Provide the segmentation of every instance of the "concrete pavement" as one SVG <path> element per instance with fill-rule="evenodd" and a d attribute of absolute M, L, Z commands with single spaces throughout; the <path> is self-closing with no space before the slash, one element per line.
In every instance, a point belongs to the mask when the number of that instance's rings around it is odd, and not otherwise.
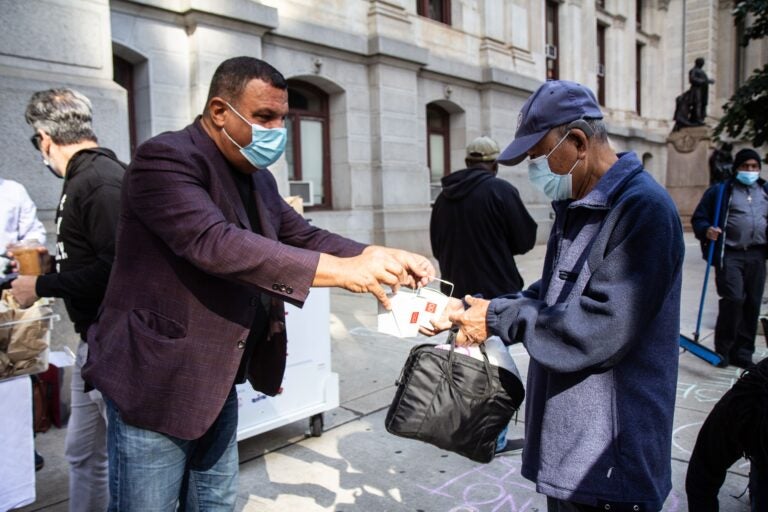
<path fill-rule="evenodd" d="M 502 455 L 484 466 L 418 442 L 397 438 L 385 432 L 383 421 L 394 390 L 394 382 L 410 348 L 424 339 L 402 340 L 375 333 L 376 307 L 374 300 L 338 290 L 331 293 L 332 366 L 340 377 L 340 407 L 325 413 L 325 431 L 321 437 L 308 437 L 308 421 L 296 422 L 239 443 L 241 465 L 237 510 L 246 512 L 381 511 L 463 512 L 501 512 L 546 510 L 545 499 L 536 493 L 531 483 L 519 476 L 520 455 Z M 686 353 L 681 354 L 672 456 L 673 490 L 663 507 L 667 512 L 687 510 L 684 481 L 689 456 L 700 426 L 710 409 L 739 376 L 737 368 L 717 369 Z M 20 510 L 58 512 L 67 510 L 67 471 L 63 456 L 64 430 L 54 429 L 37 437 L 37 449 L 46 459 L 46 467 L 37 474 L 38 502 Z M 696 241 L 686 233 L 686 256 L 682 302 L 682 334 L 693 333 L 705 267 Z M 720 495 L 722 512 L 749 511 L 747 497 L 733 498 L 745 490 L 749 464 L 742 460 L 732 466 Z M 711 275 L 702 328 L 702 341 L 711 347 L 718 300 Z M 545 248 L 539 246 L 517 261 L 527 284 L 538 278 Z M 521 345 L 510 348 L 521 373 L 526 374 L 528 357 Z M 517 424 L 511 424 L 509 437 L 522 436 L 524 416 L 521 410 Z M 758 336 L 756 360 L 768 356 L 764 337 Z"/>

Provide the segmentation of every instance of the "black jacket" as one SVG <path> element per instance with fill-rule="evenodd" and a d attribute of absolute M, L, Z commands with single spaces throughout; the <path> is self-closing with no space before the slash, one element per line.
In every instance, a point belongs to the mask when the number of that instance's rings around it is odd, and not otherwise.
<path fill-rule="evenodd" d="M 490 298 L 521 290 L 524 284 L 512 256 L 529 251 L 535 245 L 537 225 L 523 205 L 517 189 L 507 181 L 495 177 L 487 170 L 480 168 L 469 168 L 452 173 L 442 179 L 443 190 L 435 201 L 430 222 L 430 235 L 433 254 L 439 262 L 442 278 L 455 284 L 454 297 L 478 294 Z"/>
<path fill-rule="evenodd" d="M 43 297 L 59 297 L 64 299 L 67 311 L 76 331 L 84 337 L 88 327 L 94 321 L 105 292 L 114 257 L 116 231 L 120 208 L 120 192 L 125 166 L 110 149 L 103 148 L 79 150 L 71 159 L 67 167 L 62 193 L 56 216 L 57 235 L 56 254 L 56 271 L 39 277 L 36 286 L 37 295 Z"/>
<path fill-rule="evenodd" d="M 768 511 L 768 359 L 763 359 L 741 376 L 731 389 L 726 392 L 710 412 L 700 430 L 690 459 L 686 476 L 686 489 L 689 510 L 699 512 L 715 512 L 719 510 L 718 493 L 725 480 L 728 468 L 742 457 L 750 458 L 750 491 L 753 510 Z"/>

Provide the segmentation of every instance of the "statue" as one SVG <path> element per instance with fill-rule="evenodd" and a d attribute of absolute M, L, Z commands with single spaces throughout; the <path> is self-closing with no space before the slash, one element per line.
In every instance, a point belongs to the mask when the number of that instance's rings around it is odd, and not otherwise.
<path fill-rule="evenodd" d="M 679 131 L 682 127 L 693 126 L 703 126 L 706 118 L 706 109 L 708 101 L 708 94 L 709 84 L 713 84 L 714 80 L 709 78 L 703 68 L 705 60 L 700 57 L 695 60 L 695 65 L 689 72 L 690 89 L 676 98 L 676 107 L 674 117 L 675 125 L 672 131 Z"/>
<path fill-rule="evenodd" d="M 708 101 L 708 94 L 709 84 L 714 84 L 714 80 L 709 78 L 703 69 L 704 59 L 700 57 L 695 60 L 695 66 L 689 72 L 689 77 L 692 107 L 692 120 L 703 125 L 706 117 L 706 109 Z"/>
<path fill-rule="evenodd" d="M 733 158 L 731 153 L 733 148 L 732 144 L 725 142 L 717 149 L 715 149 L 709 159 L 710 181 L 710 185 L 729 179 L 732 175 L 732 168 Z"/>

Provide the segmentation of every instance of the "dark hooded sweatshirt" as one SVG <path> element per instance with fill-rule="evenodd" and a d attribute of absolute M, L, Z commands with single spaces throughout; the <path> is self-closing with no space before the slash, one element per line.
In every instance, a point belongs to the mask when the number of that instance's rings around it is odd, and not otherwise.
<path fill-rule="evenodd" d="M 41 297 L 59 297 L 64 299 L 67 311 L 76 331 L 83 337 L 96 317 L 97 311 L 103 299 L 114 258 L 116 229 L 120 208 L 120 191 L 125 165 L 119 161 L 111 150 L 104 148 L 90 148 L 75 153 L 68 164 L 56 217 L 57 233 L 56 271 L 39 277 L 36 284 L 36 294 Z"/>
<path fill-rule="evenodd" d="M 480 294 L 487 299 L 521 290 L 524 284 L 512 256 L 529 251 L 535 245 L 537 225 L 525 208 L 515 187 L 508 182 L 492 175 L 489 171 L 479 167 L 456 171 L 442 179 L 443 190 L 435 201 L 431 217 L 430 230 L 432 250 L 440 266 L 442 278 L 455 284 L 453 297 Z"/>

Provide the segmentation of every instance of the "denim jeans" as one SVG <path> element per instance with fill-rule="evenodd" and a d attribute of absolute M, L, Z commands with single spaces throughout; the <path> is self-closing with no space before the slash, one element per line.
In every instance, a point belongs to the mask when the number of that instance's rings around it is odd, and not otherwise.
<path fill-rule="evenodd" d="M 109 510 L 116 512 L 171 512 L 176 510 L 177 502 L 179 511 L 229 512 L 234 510 L 237 490 L 238 458 L 236 435 L 238 416 L 238 403 L 234 385 L 220 413 L 209 429 L 200 439 L 186 440 L 129 425 L 122 421 L 120 414 L 114 403 L 107 398 L 110 502 Z"/>

